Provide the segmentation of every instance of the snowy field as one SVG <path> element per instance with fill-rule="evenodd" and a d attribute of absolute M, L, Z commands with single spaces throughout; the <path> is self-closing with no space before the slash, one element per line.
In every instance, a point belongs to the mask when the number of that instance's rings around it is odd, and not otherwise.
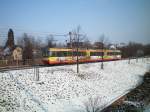
<path fill-rule="evenodd" d="M 147 70 L 150 66 L 150 59 L 141 59 L 137 61 L 132 59 L 130 65 L 127 60 L 122 61 L 104 62 L 104 70 L 100 69 L 101 62 L 97 63 L 80 64 L 80 72 L 78 75 L 76 72 L 76 65 L 57 66 L 49 67 L 39 68 L 40 79 L 39 81 L 35 81 L 34 69 L 17 70 L 4 72 L 0 72 L 0 112 L 59 112 L 85 112 L 85 105 L 89 103 L 89 98 L 98 98 L 98 106 L 102 109 L 117 98 L 118 98 L 137 86 L 142 81 L 142 77 Z"/>

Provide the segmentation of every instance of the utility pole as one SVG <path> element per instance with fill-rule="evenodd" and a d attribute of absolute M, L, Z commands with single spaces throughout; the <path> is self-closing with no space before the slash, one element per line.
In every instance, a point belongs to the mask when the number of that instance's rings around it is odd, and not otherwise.
<path fill-rule="evenodd" d="M 105 49 L 103 48 L 105 48 L 104 44 L 106 40 L 104 34 L 100 37 L 100 42 L 101 46 L 100 44 L 102 52 L 101 57 L 102 61 L 101 59 L 101 69 L 104 69 L 104 62 L 103 64 L 104 60 L 105 52 L 104 53 Z"/>
<path fill-rule="evenodd" d="M 128 64 L 130 64 L 130 58 L 129 56 Z"/>
<path fill-rule="evenodd" d="M 36 82 L 37 81 L 39 81 L 39 68 L 36 64 L 34 67 L 34 73 Z"/>
<path fill-rule="evenodd" d="M 65 40 L 66 44 L 65 48 L 66 47 L 67 48 L 68 47 L 67 44 L 67 40 Z"/>
<path fill-rule="evenodd" d="M 34 73 L 35 81 L 39 81 L 39 68 L 37 64 L 36 63 L 36 52 L 37 51 L 33 52 L 33 57 L 34 69 Z M 35 46 L 34 47 L 35 49 Z"/>
<path fill-rule="evenodd" d="M 73 40 L 75 40 L 71 37 L 73 37 L 73 33 L 71 32 L 69 32 L 70 40 L 70 47 L 72 51 L 72 62 L 74 59 L 73 54 L 74 50 L 73 49 Z"/>
<path fill-rule="evenodd" d="M 77 73 L 79 73 L 79 55 L 78 57 L 79 53 L 78 50 L 79 52 L 79 31 L 80 27 L 78 27 L 77 30 L 77 35 L 76 33 L 77 41 Z"/>
<path fill-rule="evenodd" d="M 102 58 L 101 69 L 104 69 L 103 64 L 104 51 L 104 43 L 102 39 Z"/>
<path fill-rule="evenodd" d="M 72 32 L 69 32 L 70 40 L 70 48 L 72 48 Z"/>

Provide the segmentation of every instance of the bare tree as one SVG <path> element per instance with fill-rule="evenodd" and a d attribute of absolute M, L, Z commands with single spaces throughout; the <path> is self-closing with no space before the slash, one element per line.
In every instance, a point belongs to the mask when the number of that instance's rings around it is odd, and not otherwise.
<path fill-rule="evenodd" d="M 80 24 L 75 31 L 74 29 L 72 32 L 69 32 L 70 39 L 68 47 L 72 48 L 73 50 L 75 47 L 77 54 L 76 53 L 77 58 L 76 62 L 77 64 L 77 73 L 79 73 L 79 48 L 83 47 L 83 42 L 82 42 L 85 38 L 87 36 L 80 33 L 81 31 L 81 29 Z"/>
<path fill-rule="evenodd" d="M 145 54 L 145 50 L 146 50 L 144 45 L 140 44 L 141 43 L 129 42 L 128 45 L 118 48 L 122 51 L 122 58 L 128 58 L 129 60 L 128 59 L 128 64 L 130 64 L 130 59 L 132 58 L 136 58 L 136 62 L 138 62 L 138 58 L 144 56 Z"/>
<path fill-rule="evenodd" d="M 144 51 L 144 46 L 142 44 L 133 42 L 129 42 L 128 45 L 124 46 L 120 48 L 119 48 L 122 52 L 122 57 L 125 58 L 137 57 L 137 51 L 140 50 Z"/>
<path fill-rule="evenodd" d="M 92 48 L 92 47 L 91 43 L 87 37 L 86 36 L 83 42 L 83 48 L 90 49 L 88 48 Z"/>
<path fill-rule="evenodd" d="M 104 54 L 105 56 L 104 51 L 106 47 L 105 45 L 108 43 L 108 37 L 107 39 L 103 33 L 99 38 L 98 43 L 99 41 L 99 47 L 98 45 L 99 49 L 103 50 L 102 51 L 101 56 L 102 61 L 101 65 L 101 69 L 104 69 L 104 63 L 103 65 L 104 58 Z"/>
<path fill-rule="evenodd" d="M 56 43 L 54 42 L 57 40 L 55 40 L 53 35 L 49 35 L 47 38 L 46 43 L 47 41 L 47 46 L 48 48 L 52 47 L 56 47 Z"/>
<path fill-rule="evenodd" d="M 63 48 L 64 46 L 60 41 L 57 45 L 58 48 Z"/>
<path fill-rule="evenodd" d="M 148 44 L 144 46 L 144 55 L 146 56 L 150 56 L 150 44 Z"/>
<path fill-rule="evenodd" d="M 87 102 L 84 103 L 85 108 L 85 112 L 101 112 L 101 108 L 102 108 L 100 105 L 100 100 L 102 100 L 98 97 L 90 97 Z"/>
<path fill-rule="evenodd" d="M 31 37 L 29 36 L 25 33 L 24 33 L 22 38 L 21 39 L 23 40 L 18 40 L 22 42 L 23 52 L 23 64 L 25 64 L 25 60 L 28 59 L 33 59 L 33 46 Z"/>
<path fill-rule="evenodd" d="M 33 36 L 31 39 L 34 49 L 40 50 L 42 46 L 42 43 L 40 39 L 38 38 L 39 39 L 35 39 Z"/>

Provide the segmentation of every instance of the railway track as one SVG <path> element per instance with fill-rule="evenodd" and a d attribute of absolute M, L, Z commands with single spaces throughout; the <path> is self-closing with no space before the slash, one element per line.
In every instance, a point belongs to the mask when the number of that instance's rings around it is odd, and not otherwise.
<path fill-rule="evenodd" d="M 27 69 L 31 69 L 37 67 L 41 67 L 39 68 L 46 67 L 59 66 L 70 65 L 74 65 L 77 63 L 73 63 L 71 64 L 66 64 L 52 65 L 26 65 L 14 66 L 10 66 L 0 67 L 0 72 L 10 71 L 11 70 L 18 70 Z M 97 62 L 86 62 L 89 63 L 99 63 Z M 79 63 L 82 64 L 86 64 L 84 63 Z M 117 61 L 117 60 L 116 59 L 116 61 Z"/>
<path fill-rule="evenodd" d="M 4 67 L 0 67 L 0 72 L 8 71 L 12 70 L 16 70 L 27 69 L 33 68 L 33 66 L 25 65 L 27 66 L 10 66 Z"/>
<path fill-rule="evenodd" d="M 42 67 L 52 67 L 53 66 L 75 65 L 76 63 L 72 63 L 73 64 L 45 65 L 43 64 L 43 65 L 19 65 L 19 66 L 5 66 L 5 67 L 0 67 L 0 72 L 10 71 L 10 70 L 22 70 L 22 69 L 32 69 L 32 68 L 39 67 L 42 68 Z M 121 61 L 122 60 L 123 61 L 123 60 L 129 60 L 129 59 L 126 58 L 126 59 L 121 59 L 121 60 L 112 60 L 112 61 Z M 87 62 L 87 63 L 99 63 L 99 62 Z M 132 59 L 136 59 L 136 58 L 133 58 L 131 59 L 130 57 L 130 60 L 132 60 Z M 80 64 L 85 64 L 85 63 L 80 63 Z"/>

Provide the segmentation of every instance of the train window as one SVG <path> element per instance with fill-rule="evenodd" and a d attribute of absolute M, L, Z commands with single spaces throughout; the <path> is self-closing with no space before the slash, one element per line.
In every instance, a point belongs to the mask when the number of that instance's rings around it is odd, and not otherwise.
<path fill-rule="evenodd" d="M 56 57 L 57 56 L 56 51 L 51 51 L 51 55 L 49 56 L 53 57 Z"/>
<path fill-rule="evenodd" d="M 63 56 L 67 56 L 68 55 L 67 51 L 64 51 L 63 54 Z"/>
<path fill-rule="evenodd" d="M 104 52 L 97 52 L 97 55 L 100 56 L 104 55 Z"/>
<path fill-rule="evenodd" d="M 69 52 L 65 51 L 59 51 L 58 54 L 59 57 L 65 57 L 69 55 Z"/>
<path fill-rule="evenodd" d="M 51 56 L 56 56 L 60 57 L 69 56 L 77 56 L 77 52 L 75 51 L 72 52 L 72 51 L 67 52 L 69 51 L 52 51 L 48 54 Z M 81 56 L 85 56 L 86 54 L 86 52 L 78 52 L 78 55 Z"/>
<path fill-rule="evenodd" d="M 90 56 L 95 56 L 95 52 L 90 52 Z"/>
<path fill-rule="evenodd" d="M 73 52 L 73 56 L 77 56 L 77 53 L 79 55 L 78 56 L 86 56 L 86 52 L 78 52 L 78 53 L 75 51 Z"/>
<path fill-rule="evenodd" d="M 101 56 L 105 53 L 102 52 L 90 52 L 90 56 Z"/>
<path fill-rule="evenodd" d="M 111 55 L 109 56 L 113 55 L 113 52 L 107 52 L 107 55 Z"/>
<path fill-rule="evenodd" d="M 78 56 L 82 56 L 82 52 L 78 52 Z"/>
<path fill-rule="evenodd" d="M 108 52 L 107 55 L 111 55 L 109 56 L 114 55 L 120 55 L 122 53 L 118 52 Z"/>
<path fill-rule="evenodd" d="M 49 51 L 48 50 L 44 50 L 42 53 L 43 57 L 48 57 L 49 55 Z"/>
<path fill-rule="evenodd" d="M 69 51 L 68 54 L 68 56 L 72 56 L 72 51 Z"/>
<path fill-rule="evenodd" d="M 52 54 L 52 52 L 50 50 L 48 54 L 50 57 Z"/>
<path fill-rule="evenodd" d="M 116 55 L 121 55 L 121 53 L 119 52 L 115 52 Z"/>
<path fill-rule="evenodd" d="M 57 52 L 57 57 L 62 57 L 63 53 L 61 52 Z"/>
<path fill-rule="evenodd" d="M 90 56 L 95 56 L 96 55 L 95 52 L 90 52 Z"/>
<path fill-rule="evenodd" d="M 51 51 L 49 54 L 49 56 L 54 57 L 61 57 L 72 56 L 72 52 L 68 51 L 70 52 L 64 51 Z"/>
<path fill-rule="evenodd" d="M 73 53 L 73 56 L 77 56 L 77 52 L 75 50 Z"/>
<path fill-rule="evenodd" d="M 52 57 L 63 57 L 67 55 L 67 53 L 62 51 L 52 51 L 48 54 Z"/>
<path fill-rule="evenodd" d="M 86 52 L 81 52 L 81 56 L 86 56 Z"/>

